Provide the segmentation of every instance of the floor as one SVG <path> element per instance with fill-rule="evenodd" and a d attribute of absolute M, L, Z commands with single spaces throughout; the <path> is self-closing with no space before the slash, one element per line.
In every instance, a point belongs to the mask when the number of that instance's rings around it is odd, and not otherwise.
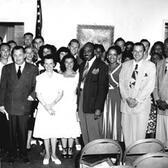
<path fill-rule="evenodd" d="M 19 160 L 18 160 L 12 164 L 7 162 L 5 158 L 2 158 L 0 161 L 0 168 L 78 168 L 79 166 L 78 162 L 79 162 L 80 151 L 75 151 L 77 150 L 73 149 L 74 154 L 72 158 L 63 158 L 61 155 L 61 153 L 58 149 L 57 152 L 56 152 L 59 159 L 61 160 L 62 164 L 60 165 L 55 165 L 50 159 L 50 161 L 49 165 L 44 165 L 42 164 L 43 156 L 39 153 L 42 151 L 42 147 L 41 149 L 40 145 L 33 145 L 30 152 L 28 152 L 29 160 L 30 158 L 30 163 L 26 164 Z M 166 150 L 167 155 L 168 154 L 168 150 Z"/>
<path fill-rule="evenodd" d="M 30 163 L 26 163 L 26 164 L 19 160 L 17 160 L 12 164 L 7 162 L 5 158 L 1 159 L 0 168 L 76 168 L 78 164 L 78 160 L 80 152 L 78 151 L 74 151 L 74 155 L 73 158 L 63 158 L 61 155 L 60 151 L 57 151 L 57 155 L 62 162 L 62 164 L 60 165 L 55 165 L 50 159 L 50 161 L 49 165 L 43 165 L 42 163 L 43 157 L 44 156 L 40 155 L 41 150 L 40 146 L 36 145 L 34 145 L 31 150 L 28 154 L 30 161 Z"/>

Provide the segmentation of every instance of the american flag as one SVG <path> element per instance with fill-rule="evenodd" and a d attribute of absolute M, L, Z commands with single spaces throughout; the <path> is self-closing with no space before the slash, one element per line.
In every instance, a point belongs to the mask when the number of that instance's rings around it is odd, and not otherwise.
<path fill-rule="evenodd" d="M 37 12 L 36 25 L 36 36 L 41 36 L 42 24 L 42 11 L 41 4 L 41 0 L 37 0 Z"/>

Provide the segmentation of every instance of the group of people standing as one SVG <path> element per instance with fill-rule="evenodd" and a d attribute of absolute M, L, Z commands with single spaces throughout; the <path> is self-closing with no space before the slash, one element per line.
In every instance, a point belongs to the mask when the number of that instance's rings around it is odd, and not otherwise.
<path fill-rule="evenodd" d="M 45 44 L 42 36 L 33 38 L 33 33 L 24 33 L 24 46 L 19 46 L 12 41 L 14 45 L 10 45 L 10 43 L 1 43 L 0 48 L 0 53 L 1 57 L 0 64 L 1 75 L 0 88 L 0 110 L 7 120 L 9 135 L 9 160 L 13 162 L 16 158 L 19 147 L 19 153 L 24 162 L 29 162 L 26 148 L 30 147 L 31 137 L 44 139 L 45 153 L 43 163 L 45 165 L 49 164 L 50 157 L 55 164 L 61 164 L 61 160 L 56 156 L 57 139 L 59 138 L 62 145 L 62 156 L 71 155 L 74 142 L 79 145 L 79 138 L 82 133 L 82 138 L 84 145 L 95 139 L 106 138 L 125 142 L 126 148 L 137 140 L 146 138 L 147 129 L 154 136 L 159 139 L 167 146 L 167 121 L 166 112 L 168 108 L 168 103 L 166 87 L 166 74 L 167 70 L 166 61 L 168 38 L 165 42 L 165 46 L 162 42 L 156 42 L 151 50 L 151 58 L 149 61 L 149 50 L 150 44 L 148 40 L 144 39 L 140 42 L 134 43 L 130 41 L 126 42 L 121 38 L 118 38 L 112 46 L 105 50 L 102 44 L 95 44 L 88 42 L 81 48 L 78 39 L 72 39 L 66 47 L 62 47 L 58 49 L 53 45 Z M 33 115 L 35 118 L 35 124 L 33 124 Z M 4 141 L 2 147 L 4 148 L 5 144 Z M 156 125 L 156 117 L 157 119 L 157 128 Z M 52 149 L 50 152 L 50 144 Z"/>

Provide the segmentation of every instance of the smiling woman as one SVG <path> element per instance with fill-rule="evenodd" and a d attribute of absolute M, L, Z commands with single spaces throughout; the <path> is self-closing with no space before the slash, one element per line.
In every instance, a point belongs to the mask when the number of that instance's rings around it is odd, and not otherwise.
<path fill-rule="evenodd" d="M 60 104 L 60 100 L 61 100 L 63 96 L 63 92 L 61 84 L 62 79 L 61 75 L 54 72 L 55 61 L 54 60 L 54 55 L 50 54 L 51 55 L 44 56 L 43 59 L 44 66 L 46 70 L 46 71 L 37 77 L 36 91 L 38 100 L 39 100 L 38 108 L 38 112 L 36 117 L 34 131 L 34 137 L 40 138 L 44 139 L 45 149 L 46 153 L 43 162 L 44 165 L 49 164 L 49 160 L 51 156 L 52 161 L 56 164 L 61 164 L 61 162 L 56 155 L 56 145 L 57 137 L 60 137 L 58 131 L 60 127 L 60 120 L 59 113 L 61 113 Z M 50 142 L 51 140 L 52 154 L 50 156 L 50 154 Z M 46 124 L 43 123 L 48 123 Z"/>

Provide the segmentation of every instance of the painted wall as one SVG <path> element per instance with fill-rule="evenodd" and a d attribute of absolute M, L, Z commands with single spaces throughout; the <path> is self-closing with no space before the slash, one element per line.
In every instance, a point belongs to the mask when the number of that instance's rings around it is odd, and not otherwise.
<path fill-rule="evenodd" d="M 46 43 L 50 43 L 55 45 L 58 47 L 65 45 L 69 42 L 69 40 L 76 37 L 76 32 L 77 24 L 84 24 L 111 25 L 115 27 L 114 32 L 114 39 L 122 37 L 126 40 L 138 41 L 143 38 L 149 39 L 152 43 L 157 40 L 164 40 L 164 25 L 163 27 L 164 20 L 168 19 L 168 0 L 41 0 L 43 12 L 43 34 Z M 29 31 L 34 33 L 35 28 L 36 14 L 36 0 L 0 0 L 0 21 L 8 21 L 15 22 L 20 21 L 25 23 L 25 32 Z"/>

